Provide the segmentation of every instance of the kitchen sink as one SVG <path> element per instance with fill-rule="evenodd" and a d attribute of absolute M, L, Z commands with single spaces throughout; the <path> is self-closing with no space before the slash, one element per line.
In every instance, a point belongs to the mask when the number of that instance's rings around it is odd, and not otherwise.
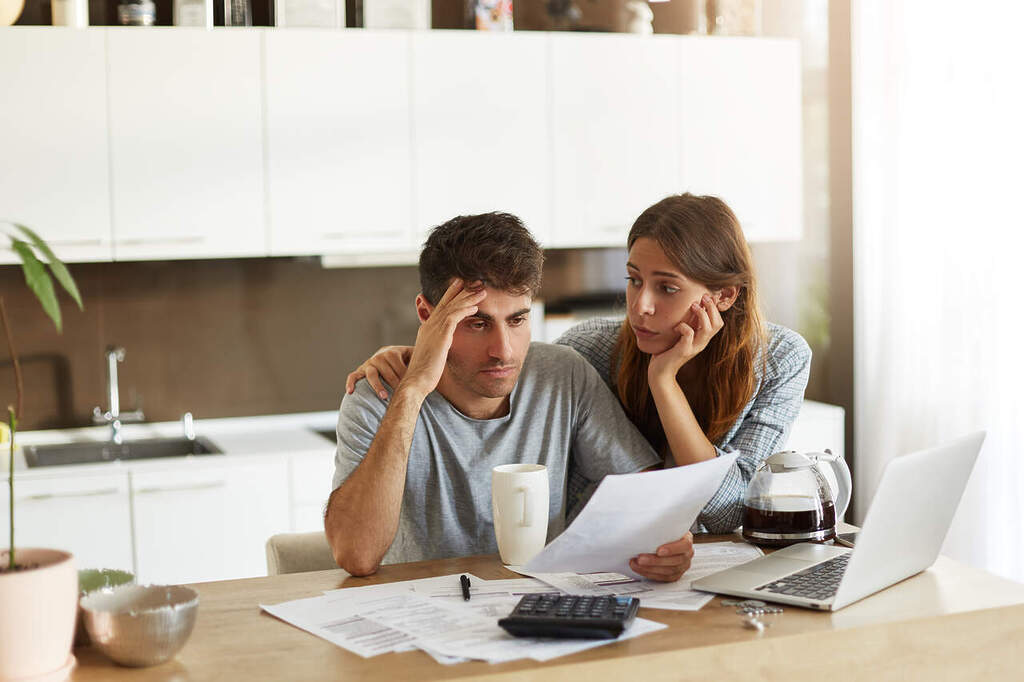
<path fill-rule="evenodd" d="M 332 443 L 336 443 L 337 440 L 336 435 L 336 429 L 324 430 L 314 429 L 313 431 L 318 435 L 328 440 Z"/>
<path fill-rule="evenodd" d="M 22 447 L 28 467 L 38 467 L 123 460 L 133 460 L 194 455 L 222 454 L 222 451 L 207 439 L 200 437 L 193 439 L 181 437 L 133 440 L 119 445 L 111 442 L 85 442 Z"/>

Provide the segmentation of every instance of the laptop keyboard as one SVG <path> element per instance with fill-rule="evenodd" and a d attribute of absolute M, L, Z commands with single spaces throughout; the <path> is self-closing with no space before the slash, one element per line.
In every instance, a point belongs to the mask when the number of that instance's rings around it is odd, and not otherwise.
<path fill-rule="evenodd" d="M 795 573 L 756 588 L 756 590 L 785 595 L 802 597 L 812 599 L 826 599 L 832 597 L 836 592 L 852 552 L 843 554 Z"/>

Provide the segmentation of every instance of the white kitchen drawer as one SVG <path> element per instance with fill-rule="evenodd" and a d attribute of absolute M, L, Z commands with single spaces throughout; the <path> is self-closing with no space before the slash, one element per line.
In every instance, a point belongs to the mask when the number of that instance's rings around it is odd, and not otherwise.
<path fill-rule="evenodd" d="M 132 550 L 132 534 L 128 476 L 124 471 L 101 475 L 69 476 L 20 480 L 15 476 L 15 547 L 41 547 L 66 550 L 74 555 L 77 568 L 112 568 L 130 571 L 134 569 Z M 9 522 L 7 482 L 0 491 L 2 529 L 0 537 L 0 546 L 7 546 L 7 531 Z"/>
<path fill-rule="evenodd" d="M 132 473 L 131 477 L 138 577 L 142 582 L 191 582 L 265 575 L 265 542 L 272 534 L 289 530 L 287 466 L 284 456 L 267 456 L 225 461 L 222 467 L 206 465 L 201 468 L 180 462 L 167 470 Z"/>
<path fill-rule="evenodd" d="M 322 453 L 296 453 L 289 456 L 291 495 L 291 516 L 292 530 L 297 532 L 323 529 L 323 515 L 326 503 L 332 491 L 332 481 L 335 468 L 333 450 Z"/>

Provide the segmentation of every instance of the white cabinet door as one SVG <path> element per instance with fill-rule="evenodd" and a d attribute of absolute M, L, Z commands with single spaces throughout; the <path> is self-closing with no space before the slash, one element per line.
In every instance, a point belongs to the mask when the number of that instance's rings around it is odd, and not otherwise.
<path fill-rule="evenodd" d="M 267 155 L 272 255 L 409 251 L 412 213 L 410 74 L 410 36 L 402 32 L 348 32 L 278 29 L 266 34 Z"/>
<path fill-rule="evenodd" d="M 681 39 L 681 144 L 683 186 L 693 193 L 718 195 L 732 207 L 739 219 L 749 240 L 798 240 L 802 233 L 802 192 L 801 81 L 799 45 L 796 41 L 784 40 L 715 37 Z"/>
<path fill-rule="evenodd" d="M 266 574 L 265 543 L 269 536 L 288 529 L 287 465 L 284 458 L 264 456 L 256 460 L 226 460 L 216 466 L 178 462 L 173 469 L 132 473 L 131 479 L 138 578 L 141 582 L 178 583 L 260 576 Z"/>
<path fill-rule="evenodd" d="M 114 256 L 118 260 L 194 258 L 266 255 L 268 249 L 264 215 L 262 122 L 260 72 L 260 32 L 143 27 L 108 29 L 111 155 L 113 195 Z"/>
<path fill-rule="evenodd" d="M 669 194 L 681 192 L 678 111 L 678 40 L 672 36 L 578 35 L 552 35 L 551 74 L 554 220 L 552 230 L 552 246 L 624 246 L 630 226 L 643 209 Z"/>
<path fill-rule="evenodd" d="M 413 33 L 414 209 L 417 251 L 427 230 L 457 215 L 503 210 L 518 215 L 539 240 L 547 241 L 550 218 L 550 203 L 546 36 L 542 34 L 502 35 L 471 31 L 439 31 Z"/>
<path fill-rule="evenodd" d="M 92 30 L 62 30 L 49 27 L 15 27 L 0 30 L 0 217 L 22 223 L 37 232 L 53 246 L 57 255 L 65 261 L 109 260 L 111 256 L 110 199 L 107 138 L 104 32 Z M 17 261 L 17 256 L 6 248 L 6 240 L 0 246 L 0 263 Z"/>
<path fill-rule="evenodd" d="M 326 503 L 332 491 L 332 485 L 335 468 L 334 450 L 326 447 L 324 452 L 295 453 L 289 456 L 291 491 L 291 515 L 292 531 L 301 532 L 323 530 L 324 526 L 323 519 Z"/>
<path fill-rule="evenodd" d="M 134 571 L 133 563 L 128 478 L 126 473 L 73 476 L 51 478 L 15 479 L 15 547 L 42 547 L 66 550 L 74 555 L 77 568 L 111 568 Z M 0 496 L 2 502 L 0 546 L 8 546 L 9 497 L 5 479 Z"/>

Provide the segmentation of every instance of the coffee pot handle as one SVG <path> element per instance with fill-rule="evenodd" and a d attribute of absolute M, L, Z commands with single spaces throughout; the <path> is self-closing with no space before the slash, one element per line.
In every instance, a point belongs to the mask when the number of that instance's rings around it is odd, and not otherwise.
<path fill-rule="evenodd" d="M 843 457 L 834 454 L 829 450 L 825 450 L 828 456 L 828 460 L 836 477 L 839 488 L 835 502 L 836 510 L 836 520 L 840 522 L 843 518 L 851 500 L 852 492 L 852 479 L 849 468 Z"/>

